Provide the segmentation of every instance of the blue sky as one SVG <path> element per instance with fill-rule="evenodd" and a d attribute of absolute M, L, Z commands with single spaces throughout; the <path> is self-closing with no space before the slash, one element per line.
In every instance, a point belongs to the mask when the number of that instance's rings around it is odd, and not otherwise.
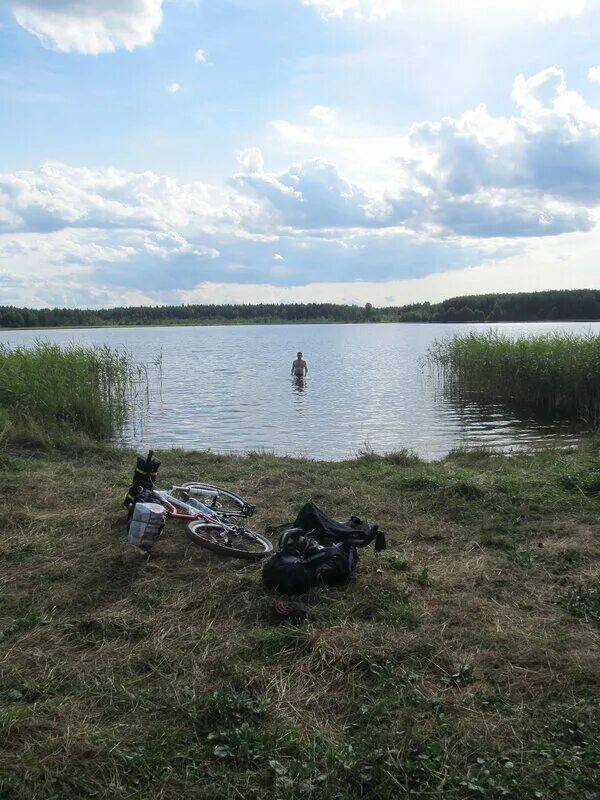
<path fill-rule="evenodd" d="M 128 303 L 221 302 L 315 300 L 385 304 L 441 299 L 455 294 L 552 288 L 600 287 L 597 220 L 600 195 L 600 4 L 597 0 L 454 0 L 0 0 L 0 304 L 101 306 Z"/>

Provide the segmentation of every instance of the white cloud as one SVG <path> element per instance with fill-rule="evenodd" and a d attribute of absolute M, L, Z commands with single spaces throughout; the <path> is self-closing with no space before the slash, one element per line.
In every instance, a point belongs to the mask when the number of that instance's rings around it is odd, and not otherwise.
<path fill-rule="evenodd" d="M 396 224 L 434 235 L 450 234 L 477 237 L 515 237 L 546 236 L 577 230 L 590 230 L 597 216 L 591 209 L 600 203 L 600 110 L 588 106 L 580 95 L 567 89 L 564 72 L 553 66 L 532 76 L 517 76 L 512 93 L 520 114 L 510 117 L 493 117 L 483 104 L 458 116 L 414 124 L 407 136 L 356 135 L 348 124 L 331 124 L 323 134 L 321 127 L 276 120 L 271 123 L 286 148 L 303 157 L 298 174 L 263 175 L 261 179 L 245 183 L 277 209 L 281 219 L 295 225 L 332 225 L 336 213 L 339 224 L 384 227 Z M 339 168 L 327 160 L 309 157 L 316 152 L 331 154 Z M 315 166 L 318 162 L 320 178 L 317 186 Z M 351 176 L 339 184 L 340 173 Z M 356 169 L 368 171 L 367 181 Z M 381 175 L 380 184 L 372 178 Z"/>
<path fill-rule="evenodd" d="M 58 163 L 47 163 L 37 170 L 0 174 L 0 232 L 33 232 L 42 234 L 69 228 L 124 229 L 162 230 L 172 228 L 183 230 L 201 225 L 212 231 L 216 225 L 226 224 L 225 200 L 218 191 L 199 182 L 183 184 L 172 178 L 151 173 L 135 173 L 114 169 L 90 169 L 74 167 Z"/>
<path fill-rule="evenodd" d="M 552 210 L 553 204 L 570 204 L 573 209 L 600 203 L 600 110 L 587 106 L 579 94 L 567 90 L 563 71 L 552 66 L 529 78 L 518 76 L 514 84 L 513 96 L 521 113 L 518 117 L 492 117 L 483 105 L 456 118 L 445 118 L 438 122 L 423 122 L 412 127 L 410 143 L 414 149 L 414 160 L 404 159 L 403 166 L 426 190 L 463 200 L 468 196 L 487 195 L 490 201 L 505 205 L 507 200 L 537 202 L 541 211 Z"/>
<path fill-rule="evenodd" d="M 248 148 L 238 153 L 237 160 L 243 174 L 253 175 L 251 174 L 262 174 L 264 171 L 264 159 L 261 150 L 256 147 Z"/>
<path fill-rule="evenodd" d="M 403 133 L 383 132 L 377 129 L 371 130 L 361 121 L 355 125 L 334 120 L 326 126 L 313 124 L 302 125 L 282 120 L 276 120 L 269 123 L 276 134 L 279 143 L 287 155 L 298 159 L 321 158 L 335 163 L 348 178 L 364 187 L 373 194 L 381 193 L 397 184 L 398 174 L 398 159 L 411 151 L 407 139 Z"/>
<path fill-rule="evenodd" d="M 195 55 L 195 61 L 198 63 L 206 63 L 207 61 L 207 56 L 206 52 L 202 48 L 198 48 L 195 52 L 194 57 Z"/>
<path fill-rule="evenodd" d="M 334 109 L 326 106 L 320 105 L 314 105 L 310 110 L 309 114 L 323 123 L 326 124 L 332 123 L 335 118 L 335 113 Z"/>
<path fill-rule="evenodd" d="M 130 50 L 151 43 L 162 21 L 162 0 L 3 0 L 11 9 L 18 24 L 37 37 L 45 46 L 63 52 L 76 52 L 86 54 L 96 54 L 114 51 L 119 48 Z"/>
<path fill-rule="evenodd" d="M 282 139 L 294 145 L 315 144 L 318 142 L 318 137 L 314 129 L 310 126 L 296 124 L 283 120 L 273 120 L 269 123 L 272 127 Z"/>
<path fill-rule="evenodd" d="M 172 82 L 167 88 L 168 93 L 173 94 L 178 93 L 182 88 L 180 84 L 176 82 Z"/>
<path fill-rule="evenodd" d="M 588 78 L 592 81 L 596 82 L 600 82 L 600 66 L 594 66 L 589 69 L 588 74 Z"/>
<path fill-rule="evenodd" d="M 436 17 L 444 16 L 457 17 L 464 20 L 494 24 L 501 20 L 518 20 L 554 21 L 565 18 L 577 16 L 590 7 L 597 5 L 596 0 L 535 0 L 456 0 L 449 2 L 445 0 L 300 0 L 303 5 L 314 7 L 324 19 L 331 19 L 347 17 L 359 20 L 375 22 L 403 14 Z"/>
<path fill-rule="evenodd" d="M 527 21 L 531 20 L 544 22 L 576 17 L 596 4 L 596 0 L 524 0 L 468 0 L 455 0 L 449 3 L 445 0 L 427 0 L 437 13 L 461 17 L 463 19 L 480 21 L 487 20 L 489 24 L 494 24 L 494 20 L 510 19 Z"/>
<path fill-rule="evenodd" d="M 324 229 L 336 227 L 369 227 L 375 224 L 375 214 L 369 216 L 372 200 L 361 188 L 347 181 L 340 175 L 335 166 L 321 159 L 315 159 L 292 165 L 285 171 L 277 175 L 262 172 L 236 176 L 233 183 L 238 190 L 251 193 L 269 205 L 274 215 L 273 219 L 278 223 L 299 228 Z"/>
<path fill-rule="evenodd" d="M 348 15 L 357 19 L 365 19 L 371 21 L 381 20 L 404 9 L 404 3 L 400 0 L 301 0 L 303 5 L 314 7 L 325 19 L 336 18 Z"/>
<path fill-rule="evenodd" d="M 549 67 L 528 78 L 521 74 L 514 81 L 512 97 L 525 115 L 530 116 L 538 116 L 544 109 L 551 110 L 566 94 L 566 84 L 563 70 L 553 67 Z"/>
<path fill-rule="evenodd" d="M 406 231 L 365 228 L 371 223 L 360 204 L 367 199 L 361 189 L 345 181 L 332 166 L 321 161 L 294 165 L 277 176 L 263 171 L 237 176 L 229 193 L 200 183 L 186 183 L 150 173 L 130 173 L 120 170 L 81 169 L 53 163 L 36 170 L 0 175 L 0 206 L 5 220 L 0 235 L 0 268 L 45 280 L 86 276 L 90 286 L 128 289 L 142 285 L 164 292 L 193 287 L 203 280 L 239 280 L 241 274 L 247 282 L 301 283 L 323 280 L 339 280 L 347 276 L 385 278 L 404 268 L 414 275 L 442 263 L 451 267 L 471 263 L 481 255 L 478 246 L 429 240 Z M 3 282 L 0 302 L 12 302 L 14 288 Z M 248 157 L 252 169 L 262 168 L 260 153 L 256 151 Z M 339 226 L 337 235 L 328 226 Z"/>

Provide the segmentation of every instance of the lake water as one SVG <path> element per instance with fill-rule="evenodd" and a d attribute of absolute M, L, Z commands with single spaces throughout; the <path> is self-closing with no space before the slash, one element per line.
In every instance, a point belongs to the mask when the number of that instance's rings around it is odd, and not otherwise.
<path fill-rule="evenodd" d="M 527 336 L 558 330 L 585 333 L 600 333 L 600 323 L 518 323 L 497 325 L 387 324 L 119 328 L 0 332 L 0 339 L 14 346 L 32 344 L 37 338 L 60 343 L 103 344 L 128 349 L 139 362 L 151 363 L 162 353 L 162 376 L 160 392 L 154 392 L 142 425 L 139 421 L 124 434 L 124 442 L 144 448 L 176 447 L 231 452 L 255 450 L 338 460 L 355 456 L 359 450 L 391 451 L 408 448 L 427 459 L 441 458 L 454 448 L 485 446 L 504 450 L 537 445 L 558 439 L 567 442 L 577 436 L 573 431 L 516 415 L 497 405 L 483 410 L 474 403 L 454 401 L 441 395 L 433 380 L 422 367 L 422 360 L 433 341 L 469 331 L 484 331 L 493 328 L 512 335 Z M 309 377 L 300 386 L 290 378 L 291 362 L 301 349 L 309 365 Z"/>

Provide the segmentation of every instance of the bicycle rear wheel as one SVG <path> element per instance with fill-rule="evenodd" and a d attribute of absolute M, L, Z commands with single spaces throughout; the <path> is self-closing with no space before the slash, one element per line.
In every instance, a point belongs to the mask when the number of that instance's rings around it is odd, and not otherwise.
<path fill-rule="evenodd" d="M 273 545 L 266 537 L 242 527 L 221 525 L 215 522 L 193 521 L 186 526 L 186 534 L 191 541 L 221 555 L 249 560 L 259 560 L 273 551 Z"/>
<path fill-rule="evenodd" d="M 191 495 L 224 516 L 237 517 L 249 517 L 254 513 L 255 507 L 239 495 L 217 486 L 203 483 L 190 482 L 183 484 L 180 488 L 185 490 Z"/>

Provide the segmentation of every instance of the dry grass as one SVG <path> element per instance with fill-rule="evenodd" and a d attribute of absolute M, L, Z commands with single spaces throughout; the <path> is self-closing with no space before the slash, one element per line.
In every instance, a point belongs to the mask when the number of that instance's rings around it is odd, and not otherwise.
<path fill-rule="evenodd" d="M 174 522 L 148 557 L 126 546 L 122 502 L 134 459 L 130 452 L 99 448 L 62 454 L 17 450 L 0 454 L 0 491 L 5 502 L 0 513 L 0 726 L 0 798 L 32 798 L 246 798 L 440 798 L 595 798 L 600 777 L 598 625 L 565 609 L 559 598 L 577 586 L 593 586 L 598 579 L 598 492 L 584 478 L 598 467 L 598 452 L 594 444 L 573 453 L 550 452 L 512 458 L 458 454 L 444 463 L 425 465 L 402 454 L 386 458 L 370 455 L 342 464 L 311 463 L 264 456 L 237 458 L 198 453 L 161 453 L 164 482 L 203 478 L 236 488 L 258 504 L 257 528 L 291 519 L 302 502 L 310 497 L 338 518 L 357 512 L 388 532 L 389 549 L 382 556 L 362 552 L 356 581 L 346 589 L 312 593 L 309 624 L 299 629 L 270 626 L 259 566 L 221 559 L 192 545 Z"/>

